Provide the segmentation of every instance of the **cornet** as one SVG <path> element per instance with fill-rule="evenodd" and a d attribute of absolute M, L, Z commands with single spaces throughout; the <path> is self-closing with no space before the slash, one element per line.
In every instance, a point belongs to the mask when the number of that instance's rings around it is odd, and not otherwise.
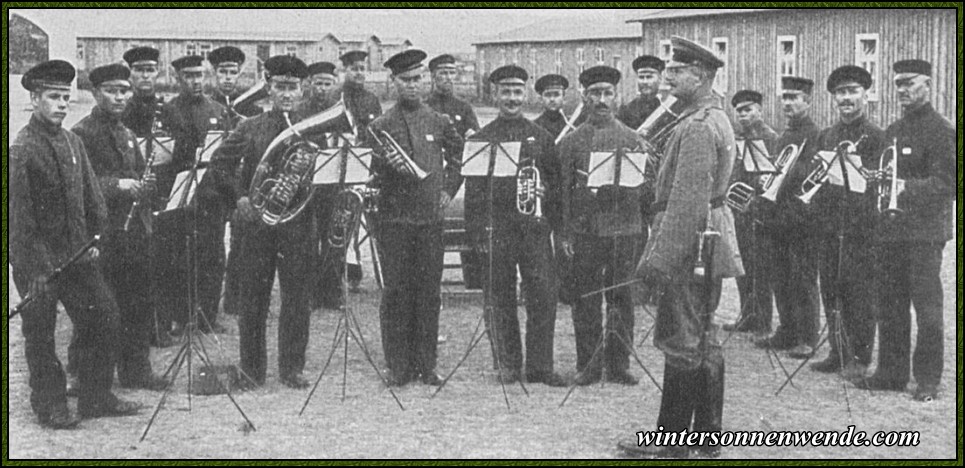
<path fill-rule="evenodd" d="M 792 144 L 787 145 L 781 152 L 775 162 L 775 166 L 778 171 L 777 173 L 771 173 L 761 176 L 762 198 L 766 199 L 772 202 L 776 202 L 777 196 L 784 181 L 787 175 L 793 167 L 807 142 L 806 138 L 800 146 Z"/>
<path fill-rule="evenodd" d="M 732 184 L 728 189 L 725 195 L 725 204 L 729 206 L 732 210 L 742 213 L 746 212 L 750 204 L 753 200 L 756 194 L 756 190 L 748 184 L 739 181 Z"/>
<path fill-rule="evenodd" d="M 836 162 L 838 157 L 842 157 L 857 150 L 857 147 L 868 135 L 862 135 L 857 142 L 843 141 L 836 146 L 835 157 L 829 162 L 819 155 L 817 152 L 813 158 L 817 160 L 818 164 L 808 175 L 802 183 L 799 193 L 796 195 L 804 204 L 809 204 L 814 196 L 820 189 L 828 178 L 832 164 Z"/>
<path fill-rule="evenodd" d="M 362 194 L 355 190 L 351 189 L 345 189 L 339 193 L 332 210 L 327 241 L 330 246 L 337 249 L 345 248 L 354 236 L 359 226 L 362 212 L 365 208 L 365 202 Z"/>
<path fill-rule="evenodd" d="M 414 175 L 420 182 L 430 175 L 423 170 L 413 161 L 399 144 L 389 133 L 384 130 L 380 130 L 381 137 L 370 127 L 366 127 L 374 142 L 382 149 L 384 158 L 388 161 L 392 155 L 397 155 L 402 158 L 406 171 Z"/>
<path fill-rule="evenodd" d="M 517 174 L 517 210 L 522 214 L 529 216 L 534 216 L 538 221 L 543 218 L 541 206 L 541 197 L 537 191 L 540 186 L 540 173 L 538 169 L 535 165 L 529 165 L 519 167 Z"/>
<path fill-rule="evenodd" d="M 890 183 L 887 183 L 883 180 L 879 181 L 877 188 L 877 208 L 879 212 L 891 218 L 896 216 L 903 211 L 897 207 L 898 199 L 898 182 L 897 171 L 898 159 L 897 138 L 895 138 L 892 145 L 884 150 L 879 161 L 879 167 L 878 176 L 886 179 L 890 179 Z"/>

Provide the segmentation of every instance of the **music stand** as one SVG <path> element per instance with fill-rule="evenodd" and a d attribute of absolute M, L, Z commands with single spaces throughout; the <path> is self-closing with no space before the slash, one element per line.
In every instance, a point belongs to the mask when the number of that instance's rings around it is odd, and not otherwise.
<path fill-rule="evenodd" d="M 779 172 L 770 159 L 769 153 L 763 140 L 758 139 L 750 140 L 740 139 L 736 140 L 738 159 L 742 161 L 745 172 L 750 173 L 766 174 Z"/>
<path fill-rule="evenodd" d="M 516 178 L 519 166 L 522 142 L 494 142 L 474 140 L 467 140 L 464 147 L 461 173 L 463 177 L 485 177 L 487 181 L 487 224 L 486 228 L 488 261 L 486 273 L 487 283 L 484 293 L 484 310 L 477 323 L 469 344 L 463 355 L 433 394 L 432 399 L 441 391 L 485 335 L 489 337 L 499 381 L 507 408 L 511 409 L 505 383 L 502 377 L 501 349 L 499 345 L 498 333 L 493 330 L 496 326 L 492 296 L 493 280 L 492 276 L 493 258 L 493 184 L 494 178 Z M 520 377 L 518 382 L 524 393 L 529 396 L 528 390 Z M 489 322 L 489 327 L 480 327 L 485 320 Z M 480 328 L 484 330 L 481 334 Z"/>

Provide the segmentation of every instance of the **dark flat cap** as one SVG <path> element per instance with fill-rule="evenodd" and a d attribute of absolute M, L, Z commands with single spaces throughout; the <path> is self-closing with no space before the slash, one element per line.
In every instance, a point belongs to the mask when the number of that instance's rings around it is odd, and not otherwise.
<path fill-rule="evenodd" d="M 906 60 L 901 60 L 894 63 L 893 68 L 894 72 L 899 75 L 906 74 L 917 74 L 921 75 L 932 76 L 932 67 L 930 63 L 924 60 L 916 59 L 910 59 Z"/>
<path fill-rule="evenodd" d="M 335 75 L 335 70 L 336 66 L 332 63 L 323 61 L 314 63 L 308 66 L 308 76 L 314 76 L 312 75 L 322 74 Z"/>
<path fill-rule="evenodd" d="M 393 75 L 398 75 L 415 69 L 421 67 L 427 55 L 424 51 L 417 49 L 409 49 L 396 54 L 389 58 L 384 64 L 386 68 L 390 69 Z"/>
<path fill-rule="evenodd" d="M 709 49 L 697 43 L 678 36 L 672 36 L 671 41 L 673 52 L 672 61 L 689 65 L 697 65 L 707 68 L 716 69 L 723 66 L 724 62 L 719 58 Z"/>
<path fill-rule="evenodd" d="M 50 60 L 39 64 L 28 70 L 23 76 L 21 82 L 22 86 L 29 91 L 39 91 L 43 89 L 64 89 L 69 90 L 72 82 L 76 75 L 76 70 L 70 63 L 63 60 Z"/>
<path fill-rule="evenodd" d="M 429 62 L 428 66 L 430 71 L 434 71 L 441 66 L 445 66 L 450 65 L 454 68 L 457 61 L 455 57 L 449 54 L 443 54 L 434 58 Z"/>
<path fill-rule="evenodd" d="M 240 66 L 245 62 L 246 56 L 239 48 L 231 46 L 224 46 L 211 51 L 208 55 L 208 61 L 216 68 L 222 64 L 234 64 Z"/>
<path fill-rule="evenodd" d="M 121 64 L 111 64 L 104 66 L 98 67 L 92 70 L 89 75 L 89 79 L 92 85 L 96 87 L 107 81 L 122 80 L 128 80 L 130 76 L 130 69 Z"/>
<path fill-rule="evenodd" d="M 534 86 L 535 90 L 538 94 L 542 94 L 544 90 L 553 87 L 560 87 L 565 90 L 569 87 L 568 81 L 564 76 L 556 74 L 549 74 L 541 77 L 536 81 Z"/>
<path fill-rule="evenodd" d="M 632 63 L 632 68 L 634 71 L 638 71 L 642 69 L 653 69 L 661 73 L 665 68 L 665 62 L 661 59 L 655 56 L 649 55 L 643 55 L 636 58 Z"/>
<path fill-rule="evenodd" d="M 869 72 L 863 68 L 855 65 L 845 65 L 833 70 L 827 80 L 827 91 L 832 92 L 841 85 L 848 83 L 857 83 L 865 89 L 869 89 L 872 84 L 872 78 Z"/>
<path fill-rule="evenodd" d="M 129 50 L 123 54 L 124 61 L 128 63 L 129 66 L 133 67 L 136 63 L 143 62 L 151 62 L 158 63 L 160 51 L 150 47 L 136 47 Z"/>
<path fill-rule="evenodd" d="M 782 77 L 781 93 L 798 93 L 811 94 L 813 89 L 813 80 L 801 77 L 786 76 Z"/>
<path fill-rule="evenodd" d="M 203 61 L 203 57 L 194 55 L 188 55 L 177 59 L 171 62 L 171 66 L 175 68 L 175 70 L 179 71 L 185 68 L 196 67 L 202 66 Z"/>
<path fill-rule="evenodd" d="M 287 54 L 273 56 L 266 60 L 264 64 L 265 69 L 266 79 L 278 76 L 288 76 L 294 78 L 303 79 L 308 76 L 308 67 L 304 62 L 296 57 Z"/>
<path fill-rule="evenodd" d="M 619 83 L 621 76 L 620 72 L 616 69 L 605 65 L 599 65 L 584 70 L 580 75 L 579 80 L 584 89 L 596 83 L 605 82 L 614 85 Z"/>
<path fill-rule="evenodd" d="M 357 50 L 353 50 L 345 53 L 338 58 L 342 62 L 343 66 L 348 66 L 354 63 L 365 59 L 368 55 L 367 51 Z"/>
<path fill-rule="evenodd" d="M 492 71 L 489 76 L 489 82 L 496 84 L 516 84 L 520 85 L 525 84 L 529 77 L 525 69 L 516 65 L 505 65 Z"/>
<path fill-rule="evenodd" d="M 731 101 L 733 108 L 741 107 L 750 103 L 762 104 L 763 100 L 763 95 L 757 91 L 749 90 L 741 90 L 735 93 Z"/>

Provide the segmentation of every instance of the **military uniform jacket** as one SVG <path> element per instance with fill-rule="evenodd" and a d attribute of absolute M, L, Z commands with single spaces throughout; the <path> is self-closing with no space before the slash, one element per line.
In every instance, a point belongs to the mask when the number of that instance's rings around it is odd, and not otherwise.
<path fill-rule="evenodd" d="M 249 118 L 260 114 L 264 112 L 262 108 L 253 102 L 245 102 L 236 107 L 232 107 L 232 102 L 240 96 L 244 92 L 237 92 L 230 95 L 225 95 L 219 90 L 215 90 L 212 94 L 211 99 L 215 102 L 223 106 L 227 111 L 228 122 L 232 130 L 238 123 L 245 118 Z"/>
<path fill-rule="evenodd" d="M 655 206 L 666 206 L 666 210 L 657 210 L 638 270 L 645 268 L 656 270 L 676 282 L 690 281 L 698 249 L 698 233 L 709 227 L 721 233 L 713 260 L 713 271 L 716 277 L 724 278 L 744 275 L 734 227 L 733 216 L 729 207 L 718 203 L 713 208 L 710 201 L 722 198 L 727 189 L 736 155 L 736 148 L 732 127 L 716 96 L 711 95 L 697 100 L 683 111 L 681 119 L 668 138 L 655 183 Z"/>
<path fill-rule="evenodd" d="M 561 140 L 559 147 L 563 169 L 562 193 L 564 232 L 569 239 L 576 234 L 588 234 L 602 236 L 636 235 L 641 233 L 644 227 L 640 211 L 641 199 L 647 189 L 645 184 L 634 188 L 609 185 L 598 188 L 596 195 L 587 185 L 592 152 L 639 151 L 643 144 L 643 138 L 614 118 L 598 126 L 592 121 L 586 122 Z"/>
<path fill-rule="evenodd" d="M 440 93 L 433 93 L 426 102 L 429 107 L 438 112 L 447 116 L 460 136 L 465 138 L 469 130 L 478 131 L 480 128 L 477 118 L 470 104 L 451 95 L 447 95 Z"/>
<path fill-rule="evenodd" d="M 49 274 L 68 259 L 94 236 L 104 231 L 107 216 L 106 207 L 83 143 L 77 135 L 59 126 L 54 126 L 34 115 L 29 122 L 17 135 L 10 147 L 9 202 L 9 249 L 11 265 L 31 279 L 40 274 Z"/>
<path fill-rule="evenodd" d="M 905 190 L 898 195 L 898 208 L 904 210 L 893 220 L 883 219 L 880 224 L 881 239 L 887 241 L 918 241 L 943 242 L 953 238 L 953 205 L 956 194 L 956 153 L 955 130 L 952 124 L 935 111 L 930 103 L 907 112 L 904 116 L 886 129 L 885 146 L 891 146 L 897 138 L 898 166 L 898 179 L 905 179 Z M 887 198 L 883 203 L 887 206 Z"/>
<path fill-rule="evenodd" d="M 181 94 L 166 104 L 163 109 L 162 121 L 166 129 L 175 140 L 172 159 L 173 168 L 178 171 L 184 170 L 190 167 L 195 163 L 198 148 L 203 147 L 208 131 L 214 131 L 223 130 L 224 107 L 205 96 L 198 97 Z"/>
<path fill-rule="evenodd" d="M 628 127 L 635 130 L 641 126 L 644 122 L 660 105 L 661 101 L 656 95 L 648 96 L 640 95 L 629 102 L 621 106 L 617 114 L 617 119 L 624 123 Z"/>
<path fill-rule="evenodd" d="M 460 174 L 462 153 L 464 142 L 446 117 L 420 102 L 414 103 L 401 102 L 369 125 L 378 133 L 385 131 L 394 138 L 414 162 L 430 176 L 420 182 L 412 176 L 399 173 L 392 168 L 380 157 L 376 157 L 372 166 L 376 176 L 375 184 L 380 188 L 379 217 L 381 222 L 403 222 L 413 224 L 428 224 L 443 221 L 443 211 L 439 204 L 442 190 L 454 197 L 463 182 Z M 366 134 L 366 144 L 376 147 L 373 143 Z"/>
<path fill-rule="evenodd" d="M 122 231 L 128 214 L 135 199 L 129 194 L 119 189 L 119 179 L 140 179 L 145 169 L 145 161 L 141 154 L 133 132 L 112 116 L 96 106 L 89 115 L 85 117 L 73 127 L 72 131 L 79 136 L 84 143 L 92 167 L 106 203 L 108 214 L 108 228 L 112 231 Z M 131 222 L 131 231 L 151 233 L 152 221 L 150 203 L 141 203 Z"/>
<path fill-rule="evenodd" d="M 545 198 L 541 202 L 543 215 L 547 220 L 554 231 L 560 229 L 562 224 L 562 212 L 560 199 L 561 175 L 561 166 L 559 157 L 551 135 L 534 123 L 521 117 L 511 118 L 498 117 L 468 140 L 472 140 L 504 143 L 509 142 L 521 142 L 520 153 L 520 166 L 526 166 L 535 164 L 546 192 Z M 517 205 L 517 177 L 498 177 L 493 179 L 493 217 L 494 225 L 513 223 L 532 222 L 532 217 L 518 212 Z M 488 224 L 488 208 L 487 203 L 489 186 L 487 177 L 469 177 L 466 182 L 465 211 L 468 232 L 483 235 Z"/>
<path fill-rule="evenodd" d="M 833 185 L 827 180 L 812 199 L 811 204 L 815 219 L 822 231 L 828 234 L 838 233 L 839 226 L 843 228 L 845 234 L 871 238 L 875 229 L 875 191 L 872 184 L 868 184 L 866 192 L 862 194 L 846 191 L 845 187 Z M 884 132 L 863 116 L 847 124 L 840 121 L 820 133 L 818 150 L 833 151 L 843 141 L 857 142 L 863 134 L 867 138 L 858 146 L 856 152 L 860 157 L 863 167 L 872 170 L 877 170 L 880 156 L 884 148 Z M 841 164 L 835 159 L 834 164 Z"/>
<path fill-rule="evenodd" d="M 790 144 L 798 145 L 800 153 L 792 167 L 785 168 L 786 176 L 778 193 L 776 203 L 768 216 L 761 220 L 775 232 L 782 236 L 800 237 L 812 228 L 813 221 L 810 217 L 808 208 L 796 197 L 800 192 L 801 186 L 808 174 L 811 167 L 810 161 L 817 150 L 819 143 L 818 138 L 819 130 L 809 115 L 798 119 L 790 120 L 787 127 L 775 144 L 775 159 L 781 151 Z M 762 204 L 772 204 L 766 200 L 758 200 Z"/>
<path fill-rule="evenodd" d="M 555 111 L 546 110 L 532 122 L 535 123 L 547 131 L 552 136 L 553 143 L 566 126 L 566 122 L 565 117 L 561 110 Z"/>
<path fill-rule="evenodd" d="M 124 114 L 121 120 L 126 127 L 132 130 L 137 137 L 144 138 L 151 135 L 153 125 L 158 113 L 164 105 L 163 99 L 153 94 L 147 95 L 134 94 L 127 106 Z"/>
<path fill-rule="evenodd" d="M 366 131 L 367 126 L 374 120 L 382 115 L 382 109 L 378 99 L 374 94 L 361 87 L 348 83 L 345 83 L 342 88 L 342 98 L 347 108 L 352 116 L 353 122 L 358 132 L 359 139 Z"/>

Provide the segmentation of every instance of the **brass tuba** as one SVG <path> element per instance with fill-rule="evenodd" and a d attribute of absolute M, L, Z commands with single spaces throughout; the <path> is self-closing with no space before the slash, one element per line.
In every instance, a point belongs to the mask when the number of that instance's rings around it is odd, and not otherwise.
<path fill-rule="evenodd" d="M 543 217 L 541 206 L 541 197 L 537 192 L 541 182 L 539 169 L 534 165 L 526 165 L 519 168 L 517 174 L 517 210 L 522 214 L 529 216 L 533 216 L 540 221 Z"/>
<path fill-rule="evenodd" d="M 792 143 L 783 148 L 775 162 L 775 166 L 778 172 L 766 174 L 761 176 L 762 198 L 766 199 L 772 202 L 776 202 L 777 196 L 784 181 L 798 159 L 807 142 L 806 138 L 799 146 Z"/>
<path fill-rule="evenodd" d="M 352 189 L 345 189 L 338 194 L 333 207 L 330 220 L 327 241 L 330 246 L 337 249 L 346 248 L 354 236 L 360 224 L 362 212 L 365 208 L 365 201 L 362 194 Z"/>
<path fill-rule="evenodd" d="M 878 175 L 883 178 L 879 182 L 877 188 L 877 208 L 879 212 L 889 217 L 894 217 L 903 211 L 897 206 L 898 198 L 898 176 L 897 171 L 898 159 L 897 138 L 895 138 L 892 145 L 886 148 L 883 152 L 880 158 Z"/>
<path fill-rule="evenodd" d="M 314 193 L 315 188 L 312 184 L 315 168 L 315 161 L 322 148 L 311 139 L 323 139 L 325 133 L 344 123 L 348 117 L 343 101 L 326 110 L 292 126 L 288 112 L 283 113 L 288 125 L 268 146 L 252 178 L 249 188 L 249 198 L 252 206 L 260 215 L 261 220 L 269 227 L 289 221 L 299 214 L 307 205 Z"/>

